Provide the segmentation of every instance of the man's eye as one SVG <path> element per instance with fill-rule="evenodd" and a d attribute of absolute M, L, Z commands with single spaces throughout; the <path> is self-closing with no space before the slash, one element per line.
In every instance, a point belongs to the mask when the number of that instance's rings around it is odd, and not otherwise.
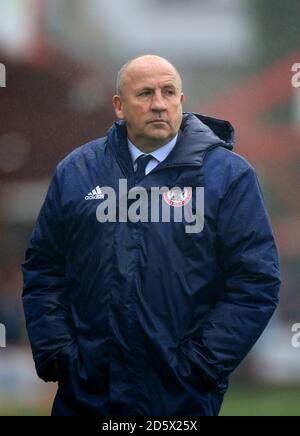
<path fill-rule="evenodd" d="M 173 90 L 166 90 L 165 93 L 166 95 L 170 96 L 175 94 L 175 91 Z"/>
<path fill-rule="evenodd" d="M 141 93 L 138 95 L 142 97 L 149 96 L 151 94 L 150 91 L 145 91 Z"/>

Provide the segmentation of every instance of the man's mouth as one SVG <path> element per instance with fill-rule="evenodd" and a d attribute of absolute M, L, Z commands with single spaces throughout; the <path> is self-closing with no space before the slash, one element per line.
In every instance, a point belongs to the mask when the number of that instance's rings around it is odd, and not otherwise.
<path fill-rule="evenodd" d="M 153 120 L 149 122 L 150 124 L 153 123 L 167 123 L 167 121 L 159 119 L 155 120 Z"/>

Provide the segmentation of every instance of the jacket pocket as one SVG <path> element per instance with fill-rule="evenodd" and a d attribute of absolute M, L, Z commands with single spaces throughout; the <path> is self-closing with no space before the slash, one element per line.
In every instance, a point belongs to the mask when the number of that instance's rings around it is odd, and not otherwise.
<path fill-rule="evenodd" d="M 194 380 L 194 382 L 199 384 L 205 393 L 209 393 L 215 391 L 218 387 L 217 378 L 212 368 L 209 368 L 205 362 L 202 354 L 197 345 L 192 339 L 186 340 L 181 343 L 180 347 L 182 358 L 182 368 L 185 368 L 185 372 L 189 367 L 189 377 Z"/>
<path fill-rule="evenodd" d="M 69 344 L 60 352 L 55 360 L 57 363 L 57 380 L 59 384 L 66 382 L 69 376 L 70 371 L 70 367 L 72 363 L 76 358 L 78 353 L 76 341 L 73 341 Z"/>

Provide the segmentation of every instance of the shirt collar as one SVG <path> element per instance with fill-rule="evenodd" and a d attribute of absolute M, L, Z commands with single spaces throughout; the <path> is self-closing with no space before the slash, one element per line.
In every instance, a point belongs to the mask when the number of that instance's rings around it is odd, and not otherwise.
<path fill-rule="evenodd" d="M 167 157 L 171 152 L 175 146 L 177 141 L 178 135 L 178 133 L 171 141 L 158 149 L 150 153 L 144 153 L 139 149 L 128 139 L 128 145 L 130 153 L 133 163 L 142 155 L 147 154 L 151 154 L 159 163 L 165 160 Z"/>

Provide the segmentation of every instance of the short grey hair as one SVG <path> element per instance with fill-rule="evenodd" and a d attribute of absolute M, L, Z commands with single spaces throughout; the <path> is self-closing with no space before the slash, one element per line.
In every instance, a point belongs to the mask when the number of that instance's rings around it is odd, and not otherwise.
<path fill-rule="evenodd" d="M 123 96 L 123 92 L 124 78 L 127 70 L 130 65 L 137 60 L 143 58 L 149 57 L 160 59 L 165 61 L 168 62 L 178 76 L 180 88 L 181 92 L 182 90 L 182 79 L 180 74 L 173 64 L 169 61 L 166 59 L 159 56 L 153 55 L 143 55 L 130 60 L 123 65 L 119 71 L 117 75 L 116 87 L 116 91 L 118 96 L 121 97 Z"/>
<path fill-rule="evenodd" d="M 126 71 L 129 66 L 135 59 L 132 59 L 124 64 L 119 71 L 117 76 L 116 91 L 118 96 L 122 97 L 123 88 L 123 84 Z"/>

